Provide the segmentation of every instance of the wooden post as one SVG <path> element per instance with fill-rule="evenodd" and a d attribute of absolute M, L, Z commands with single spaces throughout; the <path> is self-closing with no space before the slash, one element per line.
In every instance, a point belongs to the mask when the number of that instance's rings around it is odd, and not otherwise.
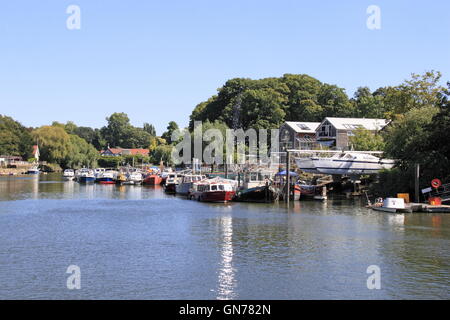
<path fill-rule="evenodd" d="M 420 179 L 420 164 L 416 164 L 415 167 L 415 200 L 418 204 L 420 202 L 419 193 Z"/>
<path fill-rule="evenodd" d="M 289 205 L 290 195 L 290 152 L 288 151 L 286 151 L 286 194 L 285 200 Z"/>
<path fill-rule="evenodd" d="M 225 156 L 225 178 L 228 179 L 228 160 L 227 158 L 229 157 Z"/>

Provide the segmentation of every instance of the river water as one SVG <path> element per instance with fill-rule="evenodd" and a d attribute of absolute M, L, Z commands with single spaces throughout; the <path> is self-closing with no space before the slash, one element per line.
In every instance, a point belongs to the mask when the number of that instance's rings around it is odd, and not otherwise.
<path fill-rule="evenodd" d="M 288 209 L 285 204 L 248 204 L 244 203 L 216 204 L 202 203 L 164 194 L 160 187 L 89 185 L 61 181 L 60 175 L 41 175 L 41 177 L 0 177 L 0 299 L 409 299 L 450 299 L 450 214 L 416 214 L 396 215 L 370 211 L 354 200 L 336 199 L 325 202 L 295 201 Z M 72 275 L 66 272 L 71 264 L 79 267 L 81 289 L 68 290 L 66 281 Z M 379 267 L 381 288 L 369 290 L 367 268 L 374 265 Z"/>

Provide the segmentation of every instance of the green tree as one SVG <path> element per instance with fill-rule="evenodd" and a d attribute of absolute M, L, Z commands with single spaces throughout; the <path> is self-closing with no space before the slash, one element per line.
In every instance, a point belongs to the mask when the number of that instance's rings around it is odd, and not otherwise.
<path fill-rule="evenodd" d="M 70 146 L 70 136 L 65 130 L 63 126 L 55 125 L 50 126 L 43 126 L 34 130 L 32 133 L 33 139 L 39 141 L 40 155 L 40 159 L 48 162 L 60 164 L 64 162 L 69 154 Z"/>
<path fill-rule="evenodd" d="M 143 130 L 150 134 L 152 136 L 156 136 L 156 132 L 155 128 L 152 124 L 146 123 L 144 123 L 143 128 Z"/>
<path fill-rule="evenodd" d="M 0 155 L 14 155 L 21 156 L 25 159 L 27 159 L 31 156 L 33 141 L 30 130 L 26 128 L 18 122 L 7 116 L 0 115 Z"/>
<path fill-rule="evenodd" d="M 63 167 L 68 168 L 93 167 L 96 166 L 99 155 L 98 151 L 90 144 L 83 139 L 76 135 L 71 134 L 69 137 L 69 145 L 68 152 L 64 160 L 59 164 Z"/>
<path fill-rule="evenodd" d="M 350 136 L 350 143 L 353 147 L 354 150 L 361 151 L 383 151 L 385 146 L 383 138 L 380 134 L 374 133 L 370 131 L 363 128 L 359 128 L 354 131 L 354 136 Z"/>
<path fill-rule="evenodd" d="M 166 140 L 168 144 L 170 144 L 174 141 L 172 141 L 172 136 L 173 132 L 174 132 L 179 129 L 179 128 L 178 124 L 174 121 L 170 121 L 167 127 L 167 131 L 163 133 L 163 134 L 161 137 Z"/>
<path fill-rule="evenodd" d="M 106 118 L 107 122 L 108 122 L 107 126 L 101 129 L 101 134 L 110 145 L 112 147 L 125 147 L 126 143 L 131 127 L 130 121 L 126 113 L 113 113 L 111 116 Z"/>
<path fill-rule="evenodd" d="M 151 156 L 151 161 L 155 164 L 157 164 L 161 162 L 159 161 L 163 161 L 165 165 L 170 165 L 172 164 L 171 155 L 172 150 L 172 146 L 168 145 L 159 145 L 152 151 Z"/>

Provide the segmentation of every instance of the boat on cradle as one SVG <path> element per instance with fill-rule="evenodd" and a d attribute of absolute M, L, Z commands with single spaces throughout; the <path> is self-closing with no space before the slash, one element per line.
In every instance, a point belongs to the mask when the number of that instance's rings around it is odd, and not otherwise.
<path fill-rule="evenodd" d="M 180 183 L 175 186 L 176 193 L 182 195 L 188 195 L 194 183 L 202 180 L 206 179 L 206 175 L 196 174 L 184 174 L 182 178 Z"/>
<path fill-rule="evenodd" d="M 35 166 L 30 167 L 27 171 L 27 174 L 32 175 L 39 175 L 40 171 L 37 165 Z"/>
<path fill-rule="evenodd" d="M 76 172 L 76 178 L 79 183 L 94 183 L 96 179 L 95 176 L 94 170 L 90 169 L 82 168 L 84 169 L 81 169 Z"/>
<path fill-rule="evenodd" d="M 66 169 L 65 171 L 64 169 L 63 175 L 63 179 L 67 181 L 71 181 L 75 179 L 75 173 L 73 169 Z"/>
<path fill-rule="evenodd" d="M 298 168 L 305 172 L 320 174 L 339 175 L 358 175 L 375 174 L 384 169 L 391 169 L 395 164 L 395 160 L 387 159 L 382 159 L 370 154 L 358 152 L 350 152 L 337 153 L 330 157 L 317 157 L 295 158 L 295 161 Z"/>
<path fill-rule="evenodd" d="M 164 185 L 164 190 L 166 193 L 175 194 L 176 192 L 176 187 L 179 183 L 179 182 L 182 177 L 182 175 L 180 176 L 176 173 L 169 173 L 166 179 L 166 181 Z"/>
<path fill-rule="evenodd" d="M 100 184 L 115 184 L 117 178 L 118 172 L 113 170 L 106 170 L 98 175 L 96 178 L 96 182 Z"/>
<path fill-rule="evenodd" d="M 412 213 L 413 211 L 411 207 L 407 207 L 406 208 L 405 203 L 403 198 L 387 198 L 383 200 L 382 198 L 378 198 L 373 205 L 369 204 L 367 207 L 372 209 L 372 210 L 385 212 L 392 213 Z"/>
<path fill-rule="evenodd" d="M 233 200 L 237 187 L 237 181 L 218 177 L 210 179 L 206 179 L 196 182 L 194 182 L 188 196 L 189 199 L 205 202 L 210 202 L 225 203 Z"/>

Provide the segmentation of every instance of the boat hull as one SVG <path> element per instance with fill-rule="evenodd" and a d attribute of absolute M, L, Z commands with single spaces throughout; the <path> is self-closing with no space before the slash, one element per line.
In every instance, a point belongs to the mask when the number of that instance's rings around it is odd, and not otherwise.
<path fill-rule="evenodd" d="M 164 188 L 164 190 L 166 193 L 175 194 L 176 192 L 176 184 L 166 184 Z"/>
<path fill-rule="evenodd" d="M 275 192 L 270 187 L 266 186 L 260 186 L 262 187 L 258 187 L 244 190 L 238 192 L 234 198 L 233 200 L 235 201 L 242 202 L 263 202 L 263 203 L 276 201 L 277 196 Z"/>
<path fill-rule="evenodd" d="M 225 203 L 233 200 L 235 193 L 235 191 L 210 191 L 208 192 L 203 192 L 195 193 L 195 194 L 191 196 L 191 198 L 203 202 Z"/>
<path fill-rule="evenodd" d="M 176 186 L 176 193 L 182 195 L 188 195 L 192 186 L 192 183 L 190 182 L 188 183 L 182 183 Z"/>
<path fill-rule="evenodd" d="M 82 177 L 78 177 L 78 182 L 81 183 L 94 183 L 95 181 L 95 177 L 88 177 L 80 176 Z"/>
<path fill-rule="evenodd" d="M 369 175 L 378 173 L 380 170 L 393 168 L 395 164 L 394 160 L 363 160 L 323 158 L 299 158 L 295 160 L 298 168 L 305 172 L 332 175 Z"/>
<path fill-rule="evenodd" d="M 159 185 L 161 184 L 163 180 L 160 176 L 156 175 L 149 175 L 151 176 L 147 176 L 143 181 L 144 184 L 149 185 Z"/>
<path fill-rule="evenodd" d="M 97 181 L 99 184 L 114 184 L 117 182 L 112 178 L 101 178 L 97 179 Z"/>

